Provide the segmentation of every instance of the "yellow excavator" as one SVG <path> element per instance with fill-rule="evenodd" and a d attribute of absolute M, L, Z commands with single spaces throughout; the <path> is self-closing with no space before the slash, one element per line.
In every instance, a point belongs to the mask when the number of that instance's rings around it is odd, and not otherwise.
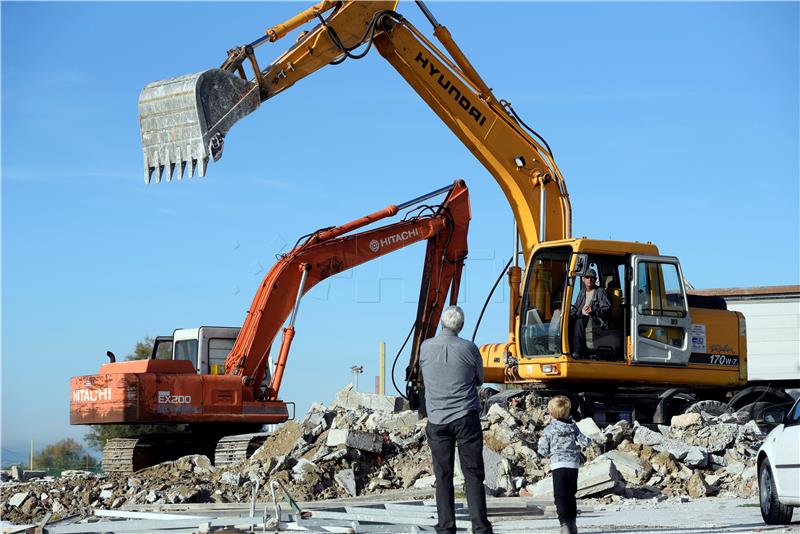
<path fill-rule="evenodd" d="M 787 394 L 766 384 L 747 384 L 746 321 L 741 313 L 726 310 L 723 300 L 689 295 L 678 258 L 661 255 L 655 244 L 572 237 L 570 202 L 566 184 L 546 141 L 523 121 L 509 101 L 497 98 L 452 38 L 423 2 L 417 1 L 443 51 L 397 11 L 397 1 L 323 1 L 266 30 L 264 35 L 246 45 L 232 48 L 220 68 L 148 84 L 140 95 L 139 108 L 146 181 L 205 174 L 209 160 L 220 160 L 228 129 L 263 103 L 324 67 L 342 68 L 375 48 L 486 168 L 504 192 L 516 220 L 517 242 L 506 272 L 510 291 L 508 335 L 504 342 L 482 346 L 486 381 L 539 390 L 544 397 L 558 393 L 571 396 L 579 416 L 592 416 L 598 422 L 626 419 L 662 423 L 683 410 L 730 411 L 792 401 Z M 591 320 L 580 320 L 584 302 L 576 302 L 583 279 L 593 274 L 608 303 L 602 315 L 590 311 Z M 291 46 L 262 68 L 255 51 L 264 44 L 277 42 L 313 20 L 317 24 L 299 33 Z M 585 347 L 573 346 L 577 322 Z"/>

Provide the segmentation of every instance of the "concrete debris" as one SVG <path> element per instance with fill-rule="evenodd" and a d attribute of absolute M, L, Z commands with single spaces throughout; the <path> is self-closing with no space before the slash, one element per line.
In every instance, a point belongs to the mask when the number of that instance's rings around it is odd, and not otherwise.
<path fill-rule="evenodd" d="M 333 408 L 343 408 L 347 410 L 359 410 L 364 409 L 381 412 L 397 412 L 408 410 L 408 406 L 406 401 L 399 397 L 371 394 L 358 392 L 353 390 L 351 384 L 338 393 L 332 405 Z"/>
<path fill-rule="evenodd" d="M 334 476 L 334 480 L 346 491 L 348 495 L 355 497 L 357 495 L 357 491 L 354 469 L 344 469 L 337 472 Z"/>
<path fill-rule="evenodd" d="M 14 494 L 8 501 L 8 505 L 15 507 L 20 507 L 26 500 L 30 496 L 30 492 L 24 491 L 26 492 L 19 492 Z"/>
<path fill-rule="evenodd" d="M 684 413 L 686 414 L 677 415 L 672 417 L 670 427 L 678 429 L 683 429 L 689 427 L 700 425 L 702 421 L 702 416 L 698 413 Z"/>
<path fill-rule="evenodd" d="M 10 470 L 0 485 L 0 512 L 5 520 L 18 524 L 35 523 L 51 512 L 53 520 L 74 515 L 90 515 L 93 509 L 117 509 L 129 505 L 199 503 L 248 503 L 256 489 L 258 502 L 270 500 L 270 481 L 277 480 L 298 500 L 314 500 L 380 494 L 413 488 L 434 494 L 435 480 L 425 434 L 425 422 L 399 398 L 355 392 L 350 386 L 338 393 L 330 407 L 316 402 L 302 419 L 281 424 L 249 459 L 216 468 L 207 456 L 195 455 L 160 464 L 128 476 L 96 474 L 78 471 L 64 472 L 62 477 L 27 480 L 22 469 Z M 647 426 L 622 420 L 604 427 L 588 417 L 576 423 L 594 443 L 582 451 L 585 460 L 579 472 L 579 496 L 617 500 L 625 498 L 660 500 L 671 498 L 696 499 L 711 495 L 748 498 L 757 494 L 756 452 L 765 436 L 754 422 L 740 422 L 734 414 L 712 415 L 700 412 L 673 416 L 670 426 Z M 547 399 L 529 391 L 515 390 L 491 395 L 482 419 L 486 490 L 489 495 L 552 498 L 552 480 L 549 476 L 549 460 L 537 454 L 538 439 L 547 422 L 546 409 Z M 455 481 L 458 491 L 464 480 L 456 454 Z"/>
<path fill-rule="evenodd" d="M 343 428 L 338 428 L 330 430 L 327 436 L 326 446 L 331 447 L 344 446 L 364 451 L 379 453 L 382 448 L 382 439 L 380 435 L 376 433 L 371 433 L 345 429 Z"/>
<path fill-rule="evenodd" d="M 586 436 L 593 439 L 598 442 L 603 443 L 605 440 L 604 436 L 601 433 L 600 429 L 592 418 L 584 418 L 579 421 L 575 422 L 581 432 Z"/>
<path fill-rule="evenodd" d="M 605 458 L 611 461 L 616 469 L 627 483 L 632 484 L 640 484 L 652 473 L 653 469 L 650 463 L 633 453 L 617 450 L 613 450 L 599 457 L 598 460 Z"/>
<path fill-rule="evenodd" d="M 584 465 L 579 469 L 577 488 L 578 486 L 577 496 L 581 498 L 590 497 L 597 497 L 605 495 L 622 493 L 625 487 L 620 474 L 617 470 L 612 460 L 606 457 L 601 457 L 592 462 Z M 553 486 L 552 477 L 548 476 L 535 485 L 532 492 L 534 499 L 553 499 Z"/>

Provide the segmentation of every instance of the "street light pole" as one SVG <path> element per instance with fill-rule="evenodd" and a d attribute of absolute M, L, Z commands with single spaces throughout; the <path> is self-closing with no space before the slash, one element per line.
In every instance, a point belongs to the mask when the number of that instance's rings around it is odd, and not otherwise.
<path fill-rule="evenodd" d="M 353 373 L 354 377 L 355 386 L 355 390 L 358 391 L 358 375 L 362 373 L 363 371 L 363 366 L 356 365 L 352 365 L 354 366 L 351 366 L 351 372 Z"/>

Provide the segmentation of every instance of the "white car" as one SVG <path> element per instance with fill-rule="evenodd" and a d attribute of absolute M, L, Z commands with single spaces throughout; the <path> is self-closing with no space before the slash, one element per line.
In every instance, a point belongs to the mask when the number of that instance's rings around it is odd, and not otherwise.
<path fill-rule="evenodd" d="M 791 520 L 794 507 L 800 506 L 800 399 L 799 397 L 782 420 L 766 437 L 758 453 L 758 477 L 760 506 L 763 519 L 768 524 L 788 524 Z"/>

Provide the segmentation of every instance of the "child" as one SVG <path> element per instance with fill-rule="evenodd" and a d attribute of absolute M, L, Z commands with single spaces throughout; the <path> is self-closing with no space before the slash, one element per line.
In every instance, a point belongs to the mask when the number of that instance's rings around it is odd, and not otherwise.
<path fill-rule="evenodd" d="M 576 524 L 577 508 L 576 499 L 578 472 L 580 464 L 580 456 L 576 445 L 576 441 L 584 448 L 591 443 L 590 439 L 583 435 L 576 425 L 569 417 L 571 409 L 571 402 L 567 397 L 559 395 L 552 398 L 548 403 L 548 411 L 552 419 L 545 429 L 538 443 L 538 453 L 543 456 L 549 456 L 553 482 L 554 495 L 557 512 L 561 527 L 561 534 L 574 534 L 578 532 Z"/>

